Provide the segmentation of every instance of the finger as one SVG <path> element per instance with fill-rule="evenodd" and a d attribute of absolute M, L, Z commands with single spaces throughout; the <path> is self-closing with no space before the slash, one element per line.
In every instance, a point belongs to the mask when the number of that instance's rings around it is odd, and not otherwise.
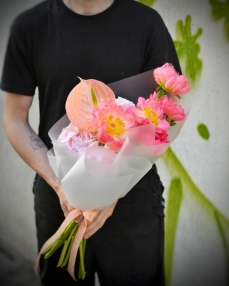
<path fill-rule="evenodd" d="M 114 209 L 109 207 L 101 211 L 100 212 L 95 220 L 89 225 L 88 226 L 85 233 L 84 238 L 86 239 L 90 237 L 91 236 L 103 226 L 108 217 L 110 217 Z"/>
<path fill-rule="evenodd" d="M 87 226 L 88 226 L 92 224 L 94 220 L 95 221 L 99 215 L 101 211 L 102 210 L 97 210 L 96 208 L 95 212 L 96 210 L 96 213 L 93 219 L 93 221 L 89 221 L 88 219 Z"/>
<path fill-rule="evenodd" d="M 104 225 L 106 218 L 104 217 L 99 217 L 88 226 L 84 235 L 84 238 L 87 239 L 90 237 Z"/>
<path fill-rule="evenodd" d="M 64 204 L 62 204 L 61 207 L 65 217 L 68 215 L 68 209 L 66 205 Z"/>
<path fill-rule="evenodd" d="M 67 217 L 68 213 L 67 209 L 64 210 L 62 209 L 65 217 Z"/>
<path fill-rule="evenodd" d="M 70 212 L 74 209 L 71 205 L 67 205 L 69 206 L 67 207 L 69 212 Z"/>

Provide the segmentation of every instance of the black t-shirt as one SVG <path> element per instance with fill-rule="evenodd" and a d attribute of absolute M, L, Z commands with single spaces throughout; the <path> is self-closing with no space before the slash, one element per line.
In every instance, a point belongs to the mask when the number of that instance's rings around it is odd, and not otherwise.
<path fill-rule="evenodd" d="M 15 19 L 12 25 L 5 60 L 1 84 L 1 89 L 8 92 L 30 96 L 34 95 L 36 86 L 38 87 L 39 97 L 40 116 L 39 135 L 48 148 L 52 148 L 48 132 L 55 122 L 65 114 L 65 101 L 70 91 L 79 81 L 78 77 L 85 79 L 93 78 L 102 81 L 107 84 L 160 66 L 167 62 L 171 62 L 180 73 L 180 67 L 171 37 L 160 15 L 153 9 L 132 0 L 116 0 L 107 10 L 92 16 L 85 16 L 77 14 L 66 7 L 61 0 L 47 0 L 21 14 Z"/>

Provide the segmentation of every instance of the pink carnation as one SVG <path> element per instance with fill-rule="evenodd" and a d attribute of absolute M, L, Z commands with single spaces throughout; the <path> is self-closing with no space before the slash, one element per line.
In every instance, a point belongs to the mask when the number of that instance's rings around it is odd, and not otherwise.
<path fill-rule="evenodd" d="M 190 87 L 188 81 L 188 79 L 183 75 L 179 75 L 176 71 L 174 67 L 168 63 L 167 63 L 160 67 L 156 68 L 153 73 L 154 75 L 155 81 L 166 91 L 170 93 L 175 95 L 179 95 L 187 93 L 190 91 Z"/>

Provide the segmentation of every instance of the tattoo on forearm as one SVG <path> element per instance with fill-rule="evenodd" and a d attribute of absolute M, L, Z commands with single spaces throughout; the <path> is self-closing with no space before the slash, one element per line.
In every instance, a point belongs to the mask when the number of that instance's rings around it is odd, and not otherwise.
<path fill-rule="evenodd" d="M 30 144 L 34 151 L 38 149 L 46 147 L 45 146 L 45 145 L 39 137 L 31 136 L 30 137 Z"/>

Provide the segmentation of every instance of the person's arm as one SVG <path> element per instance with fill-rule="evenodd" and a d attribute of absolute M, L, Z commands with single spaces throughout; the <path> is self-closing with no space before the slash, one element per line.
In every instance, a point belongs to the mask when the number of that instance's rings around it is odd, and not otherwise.
<path fill-rule="evenodd" d="M 51 186 L 58 196 L 60 201 L 60 204 L 65 216 L 67 215 L 72 208 L 68 203 L 61 185 L 60 181 L 58 180 L 49 164 L 47 154 L 48 149 L 31 127 L 29 123 L 28 116 L 29 110 L 31 106 L 33 98 L 32 96 L 27 96 L 10 93 L 6 93 L 5 102 L 3 121 L 5 131 L 9 141 L 15 150 L 23 160 Z"/>
<path fill-rule="evenodd" d="M 68 203 L 59 179 L 57 178 L 49 164 L 47 154 L 48 149 L 39 137 L 31 127 L 28 118 L 29 110 L 31 106 L 33 98 L 32 96 L 27 96 L 10 93 L 6 93 L 3 122 L 5 131 L 9 141 L 14 149 L 25 162 L 37 173 L 51 186 L 58 196 L 60 201 L 60 204 L 65 216 L 73 209 Z M 97 217 L 88 227 L 84 238 L 88 238 L 93 235 L 96 231 L 102 227 L 108 217 L 112 214 L 116 204 L 116 201 L 114 204 L 100 211 Z"/>

